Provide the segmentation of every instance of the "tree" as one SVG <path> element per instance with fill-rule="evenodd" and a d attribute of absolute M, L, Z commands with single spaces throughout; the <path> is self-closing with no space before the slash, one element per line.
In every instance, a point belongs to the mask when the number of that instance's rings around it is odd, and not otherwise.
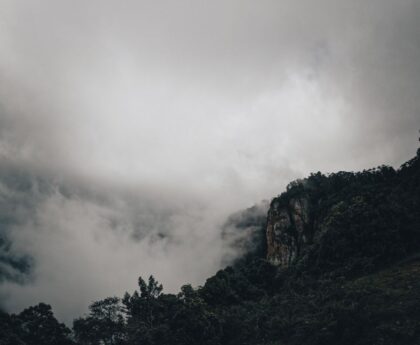
<path fill-rule="evenodd" d="M 20 327 L 21 338 L 26 345 L 62 345 L 73 344 L 69 337 L 71 331 L 63 324 L 58 322 L 54 316 L 50 305 L 41 303 L 36 306 L 30 307 L 22 311 L 17 317 Z"/>
<path fill-rule="evenodd" d="M 123 300 L 123 302 L 127 309 L 129 317 L 136 318 L 140 320 L 149 328 L 153 328 L 154 315 L 154 309 L 158 307 L 157 299 L 161 293 L 163 288 L 161 284 L 158 283 L 152 275 L 149 278 L 147 284 L 140 276 L 138 280 L 138 284 L 140 289 L 140 296 L 137 291 L 131 296 L 127 292 Z"/>
<path fill-rule="evenodd" d="M 151 344 L 154 332 L 157 325 L 156 322 L 158 312 L 160 308 L 160 304 L 158 300 L 163 288 L 161 284 L 158 283 L 152 275 L 150 275 L 147 284 L 142 277 L 139 277 L 138 282 L 140 293 L 136 291 L 131 295 L 127 292 L 122 300 L 126 308 L 128 331 L 128 335 L 133 343 Z"/>
<path fill-rule="evenodd" d="M 109 298 L 92 303 L 89 307 L 90 312 L 87 317 L 74 320 L 73 327 L 75 337 L 79 343 L 89 345 L 103 344 L 108 345 L 114 345 L 121 344 L 125 338 L 125 322 L 123 314 L 123 309 L 120 302 L 120 299 L 116 297 L 107 297 Z"/>

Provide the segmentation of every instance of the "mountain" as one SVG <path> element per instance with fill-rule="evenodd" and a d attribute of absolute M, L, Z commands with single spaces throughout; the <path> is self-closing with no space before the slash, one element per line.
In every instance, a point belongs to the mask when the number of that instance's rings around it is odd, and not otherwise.
<path fill-rule="evenodd" d="M 323 274 L 328 273 L 338 275 L 367 273 L 418 252 L 420 248 L 420 207 L 419 198 L 420 194 L 419 155 L 396 171 L 392 167 L 384 166 L 356 173 L 340 172 L 328 175 L 316 173 L 303 180 L 294 181 L 287 187 L 287 191 L 272 200 L 267 219 L 267 259 L 272 263 L 284 267 L 300 265 L 302 270 Z"/>
<path fill-rule="evenodd" d="M 0 344 L 122 344 L 163 345 L 167 344 L 240 345 L 348 345 L 420 345 L 420 149 L 416 156 L 396 170 L 391 167 L 384 166 L 356 173 L 342 172 L 326 175 L 319 173 L 311 174 L 308 178 L 292 182 L 283 193 L 273 199 L 269 206 L 256 206 L 233 215 L 225 222 L 224 237 L 236 253 L 241 253 L 243 257 L 206 280 L 204 285 L 197 288 L 185 284 L 177 295 L 162 293 L 162 287 L 151 275 L 147 281 L 139 277 L 139 289 L 120 298 L 112 297 L 91 304 L 89 314 L 74 320 L 73 333 L 63 325 L 56 321 L 49 306 L 42 304 L 27 309 L 18 315 L 1 314 Z"/>

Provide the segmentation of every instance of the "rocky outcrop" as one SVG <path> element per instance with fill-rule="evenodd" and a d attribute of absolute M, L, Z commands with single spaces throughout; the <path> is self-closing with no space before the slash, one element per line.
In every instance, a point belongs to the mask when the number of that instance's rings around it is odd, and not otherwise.
<path fill-rule="evenodd" d="M 310 219 L 309 205 L 309 201 L 307 197 L 294 197 L 286 200 L 278 198 L 274 199 L 268 212 L 266 235 L 267 237 L 267 259 L 273 264 L 287 267 L 300 255 L 302 248 L 312 240 L 312 231 Z"/>

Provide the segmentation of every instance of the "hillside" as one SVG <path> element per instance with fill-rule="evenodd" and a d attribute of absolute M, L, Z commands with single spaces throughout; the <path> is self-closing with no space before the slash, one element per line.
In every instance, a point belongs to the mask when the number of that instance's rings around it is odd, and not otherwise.
<path fill-rule="evenodd" d="M 122 298 L 113 297 L 93 303 L 88 314 L 74 321 L 73 333 L 55 319 L 49 306 L 44 304 L 29 308 L 18 315 L 1 314 L 0 344 L 134 344 L 275 345 L 337 345 L 420 345 L 420 149 L 415 157 L 396 170 L 386 166 L 356 173 L 340 172 L 328 175 L 316 173 L 305 179 L 292 182 L 282 194 L 272 200 L 266 218 L 252 208 L 232 216 L 226 223 L 226 234 L 236 239 L 235 246 L 241 246 L 244 257 L 207 279 L 203 287 L 194 288 L 186 284 L 177 295 L 162 293 L 162 287 L 152 276 L 147 281 L 139 277 L 139 290 Z M 254 247 L 241 233 L 235 237 L 232 231 L 244 231 L 257 243 Z M 267 239 L 263 246 L 260 242 L 261 238 Z"/>

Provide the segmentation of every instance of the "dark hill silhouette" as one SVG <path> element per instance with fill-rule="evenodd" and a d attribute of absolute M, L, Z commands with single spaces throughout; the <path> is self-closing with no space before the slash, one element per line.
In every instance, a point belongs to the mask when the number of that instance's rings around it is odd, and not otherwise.
<path fill-rule="evenodd" d="M 236 244 L 247 250 L 243 259 L 218 272 L 201 287 L 195 288 L 185 284 L 178 295 L 162 294 L 162 286 L 151 276 L 147 282 L 139 277 L 139 290 L 122 298 L 113 297 L 92 303 L 89 314 L 74 321 L 73 333 L 55 319 L 49 306 L 44 304 L 29 308 L 17 315 L 0 314 L 0 345 L 81 344 L 144 344 L 263 345 L 285 344 L 292 345 L 373 345 L 420 345 L 420 149 L 416 156 L 396 170 L 385 166 L 357 173 L 341 172 L 328 175 L 316 173 L 303 180 L 292 182 L 284 193 L 272 200 L 267 219 L 253 208 L 231 216 L 226 224 L 235 231 L 248 231 L 257 242 L 255 246 L 241 237 Z M 261 229 L 266 229 L 267 244 L 261 245 Z"/>

